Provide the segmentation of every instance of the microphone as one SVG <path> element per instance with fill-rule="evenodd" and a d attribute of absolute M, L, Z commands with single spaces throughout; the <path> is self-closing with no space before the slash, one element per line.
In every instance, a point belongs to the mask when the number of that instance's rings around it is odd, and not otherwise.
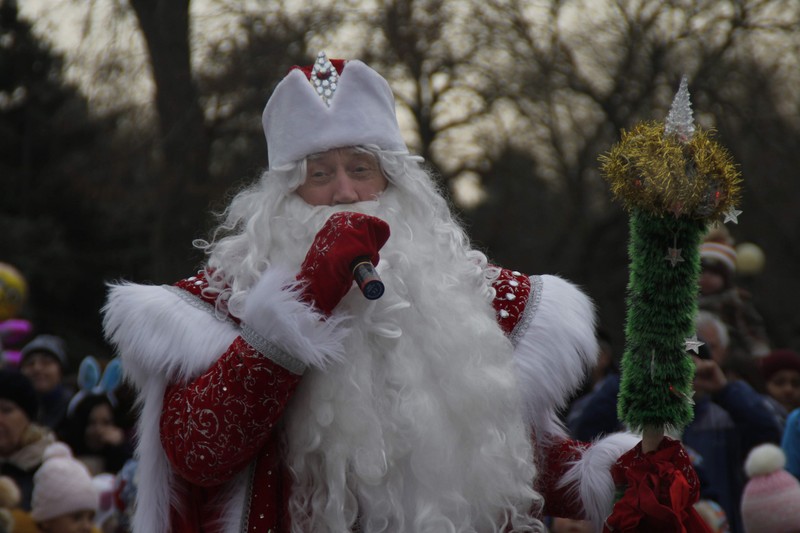
<path fill-rule="evenodd" d="M 351 264 L 351 269 L 355 281 L 364 296 L 370 300 L 375 300 L 381 297 L 384 293 L 385 287 L 368 256 L 363 256 L 355 259 Z"/>

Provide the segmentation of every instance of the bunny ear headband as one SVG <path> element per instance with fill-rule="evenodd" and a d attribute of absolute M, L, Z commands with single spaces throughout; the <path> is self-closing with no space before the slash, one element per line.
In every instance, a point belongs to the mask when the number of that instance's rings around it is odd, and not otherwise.
<path fill-rule="evenodd" d="M 80 402 L 85 398 L 91 395 L 105 395 L 113 406 L 116 406 L 117 402 L 114 392 L 120 385 L 122 378 L 122 369 L 120 360 L 115 357 L 107 364 L 105 370 L 101 372 L 100 364 L 93 356 L 88 355 L 80 363 L 77 382 L 80 390 L 75 394 L 68 405 L 67 414 L 71 416 Z"/>

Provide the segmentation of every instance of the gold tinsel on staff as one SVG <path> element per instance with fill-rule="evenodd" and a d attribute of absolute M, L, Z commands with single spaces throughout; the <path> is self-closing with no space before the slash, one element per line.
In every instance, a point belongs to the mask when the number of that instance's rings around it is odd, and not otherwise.
<path fill-rule="evenodd" d="M 689 140 L 683 142 L 674 136 L 665 134 L 665 125 L 660 122 L 639 123 L 630 131 L 623 130 L 620 142 L 613 147 L 608 154 L 601 157 L 602 169 L 614 197 L 622 202 L 626 210 L 639 209 L 658 216 L 670 215 L 706 219 L 714 219 L 723 215 L 740 201 L 739 192 L 740 175 L 729 152 L 719 144 L 711 139 L 712 132 L 698 129 Z"/>

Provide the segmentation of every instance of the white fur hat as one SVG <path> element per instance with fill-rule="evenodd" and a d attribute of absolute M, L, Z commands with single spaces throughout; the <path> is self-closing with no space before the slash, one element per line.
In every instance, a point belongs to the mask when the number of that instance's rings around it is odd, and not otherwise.
<path fill-rule="evenodd" d="M 389 151 L 408 152 L 397 121 L 393 94 L 386 80 L 363 62 L 356 60 L 345 62 L 340 74 L 321 51 L 309 77 L 299 68 L 293 69 L 276 87 L 263 112 L 262 123 L 268 146 L 269 168 L 274 169 L 300 160 L 312 154 L 340 147 L 372 144 Z"/>
<path fill-rule="evenodd" d="M 70 449 L 65 444 L 58 442 L 47 447 L 43 455 L 44 461 L 34 476 L 34 487 L 32 497 L 32 507 L 31 516 L 35 521 L 40 522 L 71 513 L 84 510 L 91 510 L 96 511 L 98 498 L 89 472 L 85 465 L 73 458 Z"/>

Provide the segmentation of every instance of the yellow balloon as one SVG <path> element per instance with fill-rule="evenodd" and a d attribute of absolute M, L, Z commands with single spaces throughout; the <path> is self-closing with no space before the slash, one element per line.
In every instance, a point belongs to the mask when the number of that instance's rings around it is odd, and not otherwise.
<path fill-rule="evenodd" d="M 737 272 L 746 275 L 755 275 L 760 273 L 763 269 L 765 265 L 765 254 L 759 246 L 753 243 L 746 242 L 738 245 L 736 248 L 737 255 L 736 260 Z"/>
<path fill-rule="evenodd" d="M 5 263 L 0 263 L 0 321 L 16 317 L 20 311 L 27 297 L 27 284 L 23 276 L 17 269 L 10 265 Z"/>

